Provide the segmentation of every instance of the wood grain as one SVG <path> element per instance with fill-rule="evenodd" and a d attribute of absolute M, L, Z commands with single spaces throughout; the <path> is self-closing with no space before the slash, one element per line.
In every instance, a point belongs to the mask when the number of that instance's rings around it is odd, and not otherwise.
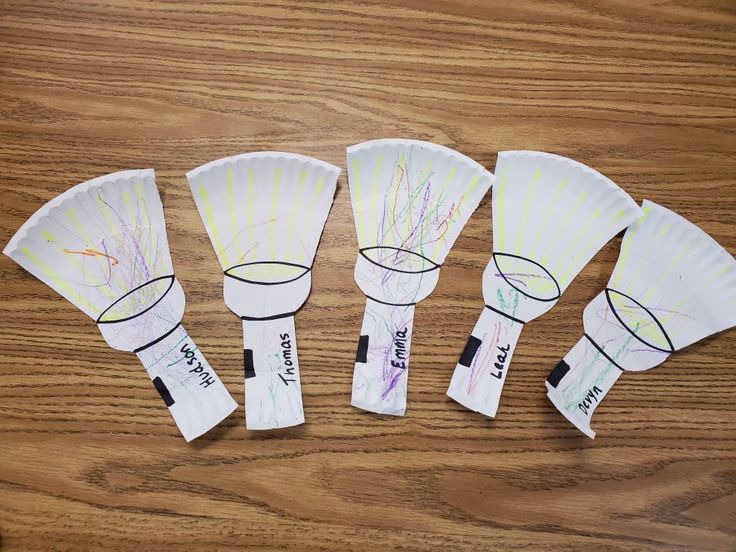
<path fill-rule="evenodd" d="M 344 174 L 317 256 L 311 298 L 296 319 L 307 425 L 277 432 L 245 432 L 243 417 L 242 343 L 239 323 L 222 302 L 222 276 L 187 187 L 184 172 L 211 159 L 255 149 L 297 151 L 344 167 L 345 146 L 376 137 L 416 137 L 451 146 L 491 168 L 500 149 L 537 149 L 572 156 L 610 176 L 637 199 L 650 198 L 680 212 L 736 254 L 736 8 L 732 1 L 487 2 L 453 1 L 200 3 L 0 1 L 0 243 L 4 244 L 32 211 L 75 183 L 118 169 L 154 167 L 164 203 L 174 264 L 189 299 L 184 323 L 242 407 L 226 422 L 189 446 L 184 442 L 134 355 L 109 349 L 89 319 L 5 257 L 0 260 L 1 365 L 0 372 L 0 546 L 4 550 L 176 550 L 291 547 L 299 550 L 486 549 L 735 549 L 736 543 L 736 334 L 733 330 L 696 344 L 649 373 L 625 374 L 597 411 L 595 442 L 581 435 L 547 402 L 542 380 L 581 334 L 582 309 L 606 283 L 618 253 L 619 236 L 594 258 L 550 313 L 528 325 L 519 344 L 496 421 L 468 412 L 444 396 L 453 367 L 481 308 L 481 275 L 490 253 L 490 201 L 485 199 L 450 253 L 435 293 L 416 308 L 408 413 L 404 418 L 387 420 L 349 407 L 352 368 L 364 301 L 352 278 L 357 246 Z"/>

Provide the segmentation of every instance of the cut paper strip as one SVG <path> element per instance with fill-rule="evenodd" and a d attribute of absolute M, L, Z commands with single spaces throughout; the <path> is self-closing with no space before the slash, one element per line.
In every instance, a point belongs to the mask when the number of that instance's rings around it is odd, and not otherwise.
<path fill-rule="evenodd" d="M 318 244 L 333 201 L 340 169 L 317 159 L 295 154 L 278 152 L 256 152 L 216 160 L 190 171 L 187 176 L 196 204 L 224 273 L 224 299 L 227 306 L 242 319 L 244 336 L 244 364 L 246 403 L 246 425 L 248 429 L 271 429 L 297 425 L 304 422 L 294 315 L 306 301 L 311 288 L 311 269 Z"/>
<path fill-rule="evenodd" d="M 143 364 L 185 439 L 189 441 L 208 431 L 231 413 L 237 405 L 180 323 L 185 309 L 184 291 L 174 275 L 166 233 L 163 209 L 156 185 L 154 171 L 150 169 L 123 171 L 99 177 L 76 186 L 47 203 L 26 221 L 6 246 L 4 253 L 67 299 L 95 321 L 108 344 L 115 349 L 135 352 Z"/>
<path fill-rule="evenodd" d="M 351 404 L 356 407 L 381 414 L 403 415 L 406 408 L 407 382 L 414 310 L 415 305 L 430 294 L 437 284 L 440 267 L 463 227 L 492 183 L 493 175 L 473 160 L 451 149 L 431 143 L 413 140 L 386 139 L 370 141 L 347 148 L 350 195 L 355 218 L 359 248 L 355 271 L 355 280 L 367 298 L 355 366 Z"/>
<path fill-rule="evenodd" d="M 661 364 L 670 354 L 710 335 L 736 326 L 736 260 L 705 232 L 679 215 L 650 201 L 643 201 L 644 214 L 625 234 L 617 263 L 606 288 L 587 305 L 583 315 L 584 335 L 550 374 L 546 382 L 549 398 L 560 412 L 581 431 L 592 438 L 596 435 L 589 425 L 593 412 L 623 371 L 644 371 Z"/>
<path fill-rule="evenodd" d="M 483 297 L 486 305 L 472 332 L 471 337 L 455 369 L 447 395 L 470 409 L 492 417 L 496 415 L 501 393 L 515 347 L 524 324 L 550 310 L 575 277 L 603 245 L 640 216 L 641 211 L 632 198 L 608 178 L 581 163 L 553 154 L 528 151 L 506 151 L 498 154 L 492 200 L 493 220 L 493 255 L 483 275 Z"/>

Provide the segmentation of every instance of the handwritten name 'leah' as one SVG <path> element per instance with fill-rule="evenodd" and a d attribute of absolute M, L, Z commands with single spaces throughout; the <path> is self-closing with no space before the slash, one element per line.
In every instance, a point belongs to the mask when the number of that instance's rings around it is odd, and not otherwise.
<path fill-rule="evenodd" d="M 503 379 L 503 373 L 509 352 L 510 348 L 510 344 L 507 344 L 505 347 L 497 346 L 496 354 L 496 360 L 493 365 L 496 370 L 495 372 L 491 372 L 492 376 L 498 379 Z"/>

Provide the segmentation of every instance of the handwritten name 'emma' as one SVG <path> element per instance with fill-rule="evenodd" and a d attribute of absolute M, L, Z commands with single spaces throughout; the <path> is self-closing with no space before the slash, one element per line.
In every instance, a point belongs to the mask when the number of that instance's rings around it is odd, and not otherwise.
<path fill-rule="evenodd" d="M 505 347 L 497 346 L 496 354 L 496 360 L 493 365 L 496 371 L 491 373 L 492 376 L 498 379 L 502 379 L 505 366 L 510 348 L 510 344 L 507 344 Z"/>
<path fill-rule="evenodd" d="M 391 362 L 392 367 L 402 369 L 406 369 L 406 364 L 408 333 L 408 327 L 403 327 L 405 328 L 395 331 L 393 343 L 393 358 Z"/>
<path fill-rule="evenodd" d="M 290 382 L 296 382 L 294 361 L 292 357 L 293 350 L 289 333 L 283 333 L 278 336 L 281 340 L 281 352 L 283 372 L 278 374 L 283 383 L 288 386 Z"/>
<path fill-rule="evenodd" d="M 187 365 L 194 367 L 188 371 L 196 375 L 201 379 L 200 384 L 205 388 L 216 382 L 198 359 L 194 351 L 187 342 L 179 349 L 184 355 Z"/>
<path fill-rule="evenodd" d="M 602 394 L 602 390 L 596 386 L 593 386 L 593 388 L 588 390 L 582 401 L 578 404 L 578 408 L 587 416 L 593 404 L 598 404 L 598 396 Z"/>

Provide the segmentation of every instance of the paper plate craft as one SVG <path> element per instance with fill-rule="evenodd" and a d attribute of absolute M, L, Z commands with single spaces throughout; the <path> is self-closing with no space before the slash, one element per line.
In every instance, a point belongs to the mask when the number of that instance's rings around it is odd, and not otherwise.
<path fill-rule="evenodd" d="M 354 371 L 351 405 L 381 414 L 403 415 L 406 407 L 407 380 L 415 305 L 430 294 L 437 284 L 440 267 L 467 220 L 474 211 L 492 183 L 493 175 L 473 160 L 449 148 L 426 142 L 413 140 L 383 139 L 358 144 L 347 148 L 349 186 L 358 239 L 359 251 L 354 273 L 356 282 L 367 298 Z"/>
<path fill-rule="evenodd" d="M 246 425 L 248 429 L 271 429 L 297 425 L 304 422 L 294 315 L 306 301 L 311 288 L 311 269 L 318 244 L 333 201 L 340 169 L 323 161 L 296 154 L 277 152 L 256 152 L 216 160 L 190 171 L 187 176 L 199 212 L 224 273 L 224 300 L 229 309 L 242 318 L 244 337 L 244 354 Z"/>
<path fill-rule="evenodd" d="M 99 177 L 75 186 L 46 204 L 27 220 L 6 246 L 4 253 L 95 320 L 106 342 L 115 349 L 135 352 L 143 364 L 185 439 L 189 441 L 208 431 L 231 413 L 238 406 L 181 324 L 185 306 L 184 292 L 174 274 L 167 238 L 162 204 L 156 187 L 154 170 L 123 171 Z"/>
<path fill-rule="evenodd" d="M 456 401 L 470 409 L 492 417 L 496 415 L 502 389 L 516 344 L 524 324 L 550 310 L 574 278 L 605 243 L 639 217 L 641 211 L 632 198 L 608 178 L 581 163 L 553 154 L 529 151 L 506 151 L 498 154 L 492 200 L 493 222 L 493 254 L 483 274 L 483 292 L 485 307 L 475 326 L 455 369 L 447 394 Z"/>
<path fill-rule="evenodd" d="M 599 403 L 624 371 L 644 371 L 659 365 L 672 353 L 715 333 L 736 326 L 736 260 L 704 231 L 679 215 L 650 201 L 643 201 L 644 215 L 626 231 L 616 265 L 606 288 L 587 305 L 583 315 L 584 335 L 549 375 L 546 382 L 549 398 L 560 412 L 585 435 L 593 439 L 596 434 L 590 427 L 591 417 Z"/>

